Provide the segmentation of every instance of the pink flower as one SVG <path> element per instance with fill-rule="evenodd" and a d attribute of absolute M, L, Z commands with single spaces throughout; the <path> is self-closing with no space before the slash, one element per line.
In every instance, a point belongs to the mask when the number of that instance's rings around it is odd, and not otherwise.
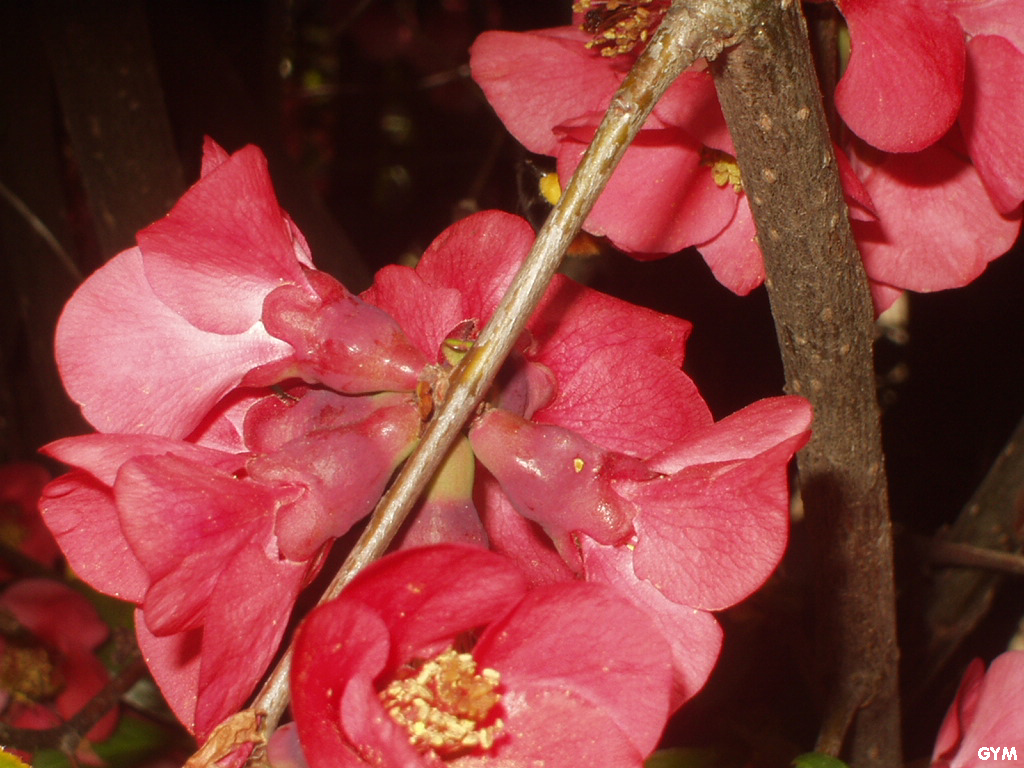
<path fill-rule="evenodd" d="M 5 721 L 17 727 L 43 729 L 53 727 L 73 716 L 104 688 L 109 679 L 106 668 L 93 652 L 108 638 L 109 629 L 86 598 L 61 582 L 45 579 L 25 579 L 8 586 L 0 596 L 0 609 L 9 614 L 31 636 L 31 642 L 14 643 L 0 638 L 0 653 L 4 658 L 4 675 L 0 683 L 0 706 Z M 118 714 L 113 710 L 85 735 L 94 742 L 106 739 L 117 725 Z"/>
<path fill-rule="evenodd" d="M 101 431 L 186 437 L 223 397 L 241 384 L 270 385 L 291 377 L 328 383 L 343 391 L 374 391 L 400 383 L 412 386 L 408 343 L 381 312 L 366 306 L 326 274 L 313 271 L 306 241 L 277 204 L 262 152 L 251 145 L 230 156 L 207 138 L 200 181 L 186 193 L 167 216 L 139 233 L 138 246 L 115 256 L 76 291 L 59 320 L 56 337 L 57 360 L 65 386 L 88 420 Z M 311 349 L 312 337 L 343 324 L 351 343 L 347 348 Z"/>
<path fill-rule="evenodd" d="M 479 459 L 493 475 L 483 505 L 493 547 L 511 555 L 539 581 L 576 577 L 610 584 L 653 616 L 673 648 L 675 667 L 674 704 L 680 704 L 702 687 L 716 662 L 722 634 L 711 612 L 729 607 L 748 596 L 766 580 L 781 559 L 788 537 L 788 462 L 809 437 L 810 407 L 802 398 L 786 397 L 761 401 L 717 423 L 695 424 L 687 437 L 643 460 L 603 449 L 560 428 L 535 425 L 495 411 L 480 418 L 470 436 Z M 552 542 L 561 560 L 554 560 L 538 529 Z"/>
<path fill-rule="evenodd" d="M 414 446 L 423 421 L 446 395 L 449 375 L 490 317 L 532 244 L 534 233 L 524 219 L 488 211 L 455 223 L 430 245 L 416 269 L 389 266 L 360 298 L 309 265 L 301 237 L 277 207 L 257 149 L 227 155 L 208 142 L 203 177 L 165 219 L 140 233 L 140 246 L 116 257 L 71 298 L 57 337 L 63 375 L 101 433 L 55 442 L 45 450 L 76 469 L 46 488 L 43 514 L 75 571 L 99 589 L 139 605 L 137 635 L 156 679 L 180 719 L 201 737 L 244 702 L 272 659 L 301 588 L 315 575 L 329 546 L 371 510 L 395 468 Z M 785 464 L 806 436 L 809 413 L 803 401 L 789 398 L 715 425 L 693 382 L 680 370 L 690 324 L 598 293 L 556 276 L 486 398 L 480 416 L 453 450 L 402 539 L 403 546 L 454 541 L 501 547 L 529 566 L 534 582 L 558 582 L 586 575 L 612 582 L 645 610 L 676 612 L 662 631 L 695 647 L 678 655 L 677 703 L 701 686 L 716 658 L 722 635 L 709 611 L 729 605 L 756 588 L 777 562 L 786 538 Z M 740 479 L 764 490 L 740 501 L 745 515 L 710 526 L 676 514 L 674 495 L 697 499 L 716 515 L 736 499 Z M 613 577 L 586 546 L 636 550 L 629 577 Z M 721 569 L 721 579 L 693 581 L 709 557 L 748 557 L 748 570 Z M 512 456 L 536 475 L 525 477 L 507 464 Z M 732 451 L 720 447 L 713 434 L 732 438 Z"/>
<path fill-rule="evenodd" d="M 379 409 L 346 409 L 343 395 L 297 392 L 288 408 L 273 394 L 249 408 L 248 442 L 259 453 L 233 454 L 159 436 L 98 434 L 62 440 L 47 447 L 47 453 L 78 468 L 49 485 L 43 505 L 45 517 L 77 573 L 96 588 L 140 605 L 135 629 L 152 672 L 181 721 L 201 736 L 243 704 L 276 652 L 300 588 L 317 572 L 325 548 L 371 510 L 398 461 L 406 455 L 420 424 L 413 405 L 379 403 Z M 364 398 L 347 398 L 358 405 Z"/>
<path fill-rule="evenodd" d="M 1024 162 L 1020 162 L 1013 102 L 999 99 L 1024 68 L 1008 39 L 1019 34 L 1017 21 L 996 22 L 996 12 L 977 12 L 974 4 L 953 5 L 951 12 L 943 0 L 904 0 L 896 4 L 846 0 L 839 4 L 850 25 L 854 52 L 836 95 L 839 110 L 855 133 L 881 149 L 917 154 L 886 157 L 852 139 L 849 148 L 851 163 L 837 147 L 841 181 L 879 310 L 884 309 L 904 289 L 932 291 L 966 284 L 1013 244 L 1020 227 L 1019 201 L 1024 195 Z M 764 271 L 751 214 L 732 157 L 734 153 L 708 73 L 700 63 L 682 75 L 658 103 L 585 224 L 588 232 L 606 236 L 619 248 L 638 258 L 655 258 L 695 244 L 720 282 L 738 294 L 746 294 L 763 281 Z M 472 74 L 509 131 L 531 151 L 556 157 L 560 179 L 568 180 L 636 53 L 610 57 L 585 48 L 588 35 L 571 27 L 522 33 L 487 32 L 471 48 Z M 979 29 L 1014 28 L 997 40 L 972 39 L 966 95 L 964 31 L 954 14 L 961 14 Z M 936 145 L 953 127 L 959 115 L 974 164 L 964 161 L 955 151 L 955 135 Z"/>
<path fill-rule="evenodd" d="M 516 766 L 542 762 L 555 768 L 572 765 L 639 766 L 656 745 L 669 711 L 670 661 L 668 648 L 647 616 L 598 584 L 564 583 L 529 590 L 518 568 L 503 557 L 483 550 L 449 545 L 403 551 L 370 566 L 334 601 L 315 610 L 299 630 L 292 672 L 293 710 L 304 758 L 312 768 L 369 765 L 436 766 L 439 757 L 454 765 Z"/>
<path fill-rule="evenodd" d="M 1007 759 L 1008 755 L 1002 752 L 1003 748 L 1024 748 L 1024 699 L 1020 696 L 1024 684 L 1024 651 L 1010 651 L 999 656 L 990 665 L 986 673 L 982 660 L 976 660 L 968 667 L 956 696 L 940 728 L 932 757 L 932 768 L 963 768 L 986 765 L 989 759 Z"/>

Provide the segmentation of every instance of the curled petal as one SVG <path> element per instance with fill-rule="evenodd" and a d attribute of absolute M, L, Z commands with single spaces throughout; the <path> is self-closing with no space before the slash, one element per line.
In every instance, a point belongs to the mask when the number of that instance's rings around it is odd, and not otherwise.
<path fill-rule="evenodd" d="M 56 331 L 56 357 L 63 381 L 72 399 L 80 405 L 86 418 L 100 431 L 161 434 L 181 439 L 198 425 L 206 413 L 254 367 L 286 356 L 289 350 L 285 343 L 268 335 L 259 321 L 237 333 L 223 334 L 201 330 L 158 299 L 144 274 L 141 250 L 134 248 L 117 255 L 78 288 L 62 312 Z"/>
<path fill-rule="evenodd" d="M 540 524 L 556 539 L 562 534 L 579 530 L 604 543 L 620 542 L 631 533 L 636 508 L 617 493 L 614 483 L 618 479 L 645 473 L 638 460 L 606 451 L 567 429 L 532 423 L 501 410 L 491 410 L 476 421 L 470 433 L 470 441 L 477 458 L 498 479 L 504 492 L 521 515 Z"/>
<path fill-rule="evenodd" d="M 840 0 L 839 5 L 849 27 L 852 44 L 849 65 L 836 90 L 836 106 L 847 125 L 860 137 L 877 148 L 890 152 L 907 152 L 920 150 L 934 143 L 946 133 L 956 119 L 963 93 L 965 58 L 965 47 L 963 31 L 942 0 Z"/>
<path fill-rule="evenodd" d="M 289 359 L 266 366 L 246 377 L 247 384 L 267 385 L 294 377 L 313 383 L 320 383 L 347 395 L 381 391 L 410 391 L 416 388 L 417 376 L 426 361 L 393 319 L 382 310 L 365 302 L 325 273 L 310 271 L 307 277 L 316 294 L 294 285 L 284 285 L 269 294 L 263 308 L 263 322 L 270 334 L 287 342 L 294 350 Z"/>

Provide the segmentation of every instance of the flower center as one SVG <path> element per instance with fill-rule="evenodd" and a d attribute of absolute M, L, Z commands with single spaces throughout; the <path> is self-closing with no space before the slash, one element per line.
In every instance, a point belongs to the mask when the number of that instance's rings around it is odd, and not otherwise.
<path fill-rule="evenodd" d="M 600 50 L 602 55 L 610 57 L 628 53 L 638 46 L 646 43 L 668 9 L 669 3 L 664 0 L 577 0 L 572 7 L 575 12 L 584 14 L 581 29 L 594 36 L 585 47 Z"/>
<path fill-rule="evenodd" d="M 390 716 L 410 733 L 409 743 L 421 753 L 432 752 L 442 758 L 454 757 L 475 749 L 490 749 L 503 727 L 502 719 L 492 717 L 492 711 L 501 697 L 497 691 L 501 676 L 494 670 L 486 668 L 477 672 L 475 659 L 469 654 L 449 649 L 432 660 L 425 662 L 421 667 L 393 680 L 379 695 Z"/>

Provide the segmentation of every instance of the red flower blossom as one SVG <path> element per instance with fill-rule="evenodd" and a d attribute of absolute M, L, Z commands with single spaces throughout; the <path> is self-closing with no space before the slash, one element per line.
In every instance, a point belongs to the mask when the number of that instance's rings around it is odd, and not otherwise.
<path fill-rule="evenodd" d="M 65 308 L 57 350 L 68 386 L 102 433 L 55 442 L 45 450 L 76 469 L 46 488 L 44 515 L 75 570 L 97 588 L 139 605 L 138 638 L 160 686 L 181 720 L 201 736 L 242 704 L 270 661 L 301 587 L 317 572 L 324 551 L 372 508 L 394 469 L 414 445 L 423 419 L 444 396 L 450 372 L 487 322 L 534 240 L 526 221 L 500 212 L 479 213 L 447 229 L 427 250 L 416 269 L 386 267 L 363 297 L 352 296 L 332 278 L 311 268 L 300 236 L 276 206 L 259 150 L 245 149 L 229 158 L 209 142 L 203 177 L 165 219 L 140 233 L 140 247 L 121 254 L 83 285 Z M 757 566 L 718 582 L 666 587 L 665 600 L 706 611 L 733 603 L 758 585 L 776 563 L 786 537 L 785 463 L 806 434 L 808 412 L 801 400 L 763 409 L 764 423 L 736 430 L 737 448 L 713 459 L 722 465 L 692 471 L 678 454 L 716 428 L 693 382 L 680 369 L 690 324 L 592 291 L 559 276 L 553 282 L 487 396 L 484 413 L 452 453 L 402 540 L 405 545 L 444 542 L 496 543 L 512 552 L 526 540 L 550 572 L 534 581 L 571 579 L 585 574 L 585 538 L 607 547 L 623 547 L 636 538 L 635 581 L 690 578 L 698 567 L 682 557 L 675 571 L 655 573 L 658 561 L 696 540 L 694 559 L 732 551 L 731 530 Z M 757 485 L 761 468 L 773 477 L 760 501 L 745 503 L 747 521 L 726 523 L 719 533 L 672 521 L 670 494 L 708 494 L 701 484 L 726 489 L 740 475 Z M 700 687 L 718 651 L 721 633 L 709 615 L 698 619 L 700 648 L 678 664 L 693 667 L 678 684 L 683 697 Z M 502 452 L 508 445 L 527 467 L 535 459 L 536 477 L 511 476 Z M 650 608 L 650 595 L 633 600 Z M 742 440 L 760 447 L 748 454 Z"/>
<path fill-rule="evenodd" d="M 57 360 L 64 384 L 88 420 L 101 431 L 187 436 L 225 395 L 242 384 L 268 385 L 293 377 L 322 381 L 342 391 L 378 391 L 398 383 L 412 385 L 410 351 L 400 332 L 378 311 L 360 302 L 326 274 L 313 271 L 306 241 L 277 204 L 262 152 L 251 145 L 230 156 L 207 138 L 200 181 L 186 193 L 167 216 L 139 233 L 138 246 L 115 256 L 76 291 L 59 320 L 56 337 Z M 316 348 L 315 338 L 331 334 L 343 325 L 350 344 L 344 347 Z"/>
<path fill-rule="evenodd" d="M 985 765 L 989 759 L 1007 759 L 1000 749 L 1021 747 L 1024 736 L 1024 700 L 1020 693 L 1024 685 L 1024 651 L 1009 651 L 996 658 L 985 672 L 982 660 L 976 660 L 968 667 L 955 698 L 940 728 L 932 756 L 932 768 L 964 768 Z M 987 751 L 995 749 L 996 755 Z"/>
<path fill-rule="evenodd" d="M 600 448 L 560 428 L 534 425 L 496 411 L 481 417 L 470 436 L 476 453 L 501 488 L 490 486 L 484 504 L 492 546 L 515 557 L 539 582 L 576 576 L 611 584 L 636 604 L 649 610 L 673 647 L 676 674 L 674 703 L 680 704 L 702 687 L 716 662 L 722 634 L 710 611 L 726 608 L 748 596 L 765 581 L 780 561 L 788 538 L 788 461 L 809 437 L 810 407 L 802 398 L 786 397 L 761 401 L 717 423 L 693 424 L 691 434 L 643 461 Z M 553 542 L 563 562 L 541 555 L 548 547 L 521 518 L 537 524 Z"/>
<path fill-rule="evenodd" d="M 32 639 L 28 642 L 0 638 L 0 708 L 4 721 L 16 727 L 42 729 L 54 727 L 73 716 L 104 688 L 109 679 L 107 670 L 93 652 L 108 637 L 109 629 L 85 597 L 61 582 L 45 579 L 23 579 L 8 586 L 0 596 L 0 609 L 9 614 Z M 114 709 L 85 735 L 91 741 L 100 741 L 108 737 L 116 727 L 119 714 Z"/>
<path fill-rule="evenodd" d="M 903 289 L 934 290 L 965 285 L 1012 245 L 1020 228 L 1019 202 L 1024 193 L 1024 168 L 1014 128 L 1021 118 L 1001 95 L 1024 76 L 1024 62 L 1009 41 L 1019 32 L 1016 20 L 996 22 L 996 12 L 976 11 L 976 4 L 954 4 L 951 13 L 943 0 L 904 0 L 898 4 L 847 0 L 839 4 L 850 25 L 854 53 L 836 96 L 839 110 L 857 135 L 885 151 L 929 150 L 908 158 L 882 156 L 853 142 L 851 165 L 837 148 L 840 174 L 879 310 L 885 308 Z M 670 87 L 627 152 L 584 226 L 589 232 L 607 236 L 616 246 L 637 258 L 655 258 L 695 244 L 720 282 L 738 294 L 746 294 L 763 281 L 764 270 L 747 201 L 731 156 L 734 152 L 707 72 L 699 62 Z M 635 54 L 607 57 L 585 47 L 587 34 L 569 27 L 523 33 L 487 32 L 471 48 L 472 74 L 509 131 L 531 151 L 554 156 L 563 181 L 573 172 Z M 950 130 L 959 114 L 974 165 L 934 144 Z M 962 15 L 978 30 L 1015 28 L 999 39 L 972 38 L 966 96 L 964 32 L 954 13 Z"/>
<path fill-rule="evenodd" d="M 449 545 L 403 551 L 371 565 L 336 600 L 317 609 L 299 630 L 292 672 L 293 710 L 303 754 L 311 768 L 369 765 L 435 766 L 439 757 L 454 765 L 516 766 L 540 762 L 554 767 L 566 765 L 640 766 L 656 744 L 668 714 L 671 666 L 668 648 L 646 614 L 618 598 L 613 591 L 595 584 L 565 583 L 529 590 L 521 572 L 509 560 L 483 550 Z"/>

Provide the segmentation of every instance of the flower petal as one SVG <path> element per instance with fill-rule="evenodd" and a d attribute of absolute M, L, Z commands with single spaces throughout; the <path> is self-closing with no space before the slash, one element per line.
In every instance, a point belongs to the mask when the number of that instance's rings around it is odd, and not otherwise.
<path fill-rule="evenodd" d="M 64 309 L 56 330 L 56 355 L 62 379 L 72 399 L 80 405 L 86 418 L 100 431 L 161 434 L 181 438 L 193 430 L 212 406 L 255 366 L 286 356 L 290 347 L 269 335 L 258 322 L 239 333 L 228 335 L 207 332 L 194 326 L 157 298 L 145 276 L 140 249 L 134 248 L 118 254 L 80 286 Z"/>
<path fill-rule="evenodd" d="M 1006 215 L 1019 206 L 1024 197 L 1024 146 L 1019 138 L 1024 134 L 1024 54 L 1003 37 L 982 36 L 973 38 L 968 45 L 968 78 L 960 125 L 975 168 L 1000 212 Z"/>
<path fill-rule="evenodd" d="M 934 143 L 950 129 L 961 105 L 965 63 L 965 48 L 963 31 L 942 0 L 839 0 L 839 5 L 849 27 L 852 44 L 849 65 L 836 90 L 836 106 L 845 123 L 860 137 L 877 148 L 891 152 L 906 152 L 920 150 Z"/>
<path fill-rule="evenodd" d="M 529 150 L 537 154 L 554 155 L 557 141 L 553 128 L 574 117 L 597 110 L 604 111 L 624 76 L 606 60 L 585 48 L 588 36 L 579 30 L 568 27 L 523 33 L 491 31 L 480 34 L 470 49 L 470 64 L 472 76 L 509 132 Z"/>
<path fill-rule="evenodd" d="M 264 297 L 282 283 L 306 285 L 291 229 L 277 202 L 263 153 L 257 147 L 248 146 L 225 159 L 220 158 L 215 168 L 207 162 L 202 178 L 184 194 L 168 215 L 138 233 L 137 240 L 143 256 L 146 277 L 160 301 L 199 330 L 226 335 L 243 333 L 260 320 Z"/>
<path fill-rule="evenodd" d="M 1003 217 L 994 207 L 975 169 L 940 143 L 919 153 L 886 156 L 877 162 L 868 158 L 868 153 L 855 153 L 851 159 L 870 194 L 878 214 L 878 222 L 851 221 L 869 278 L 893 287 L 919 291 L 933 291 L 966 285 L 979 275 L 989 262 L 1006 252 L 1013 244 L 1020 230 L 1021 213 Z"/>

